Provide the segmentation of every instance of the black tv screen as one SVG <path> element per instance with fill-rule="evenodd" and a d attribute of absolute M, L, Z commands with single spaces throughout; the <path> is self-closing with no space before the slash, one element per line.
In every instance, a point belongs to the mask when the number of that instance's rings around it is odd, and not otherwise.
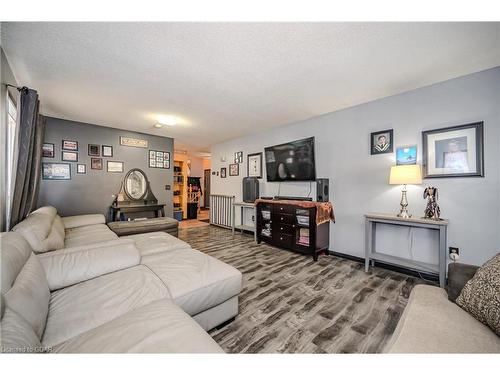
<path fill-rule="evenodd" d="M 311 181 L 316 180 L 314 148 L 314 137 L 304 139 L 283 144 L 265 148 L 265 156 L 267 177 L 267 181 Z"/>

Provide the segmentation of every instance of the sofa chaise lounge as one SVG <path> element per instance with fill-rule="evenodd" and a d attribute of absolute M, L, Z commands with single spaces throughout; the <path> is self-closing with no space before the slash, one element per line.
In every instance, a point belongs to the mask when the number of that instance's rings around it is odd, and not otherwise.
<path fill-rule="evenodd" d="M 221 352 L 220 348 L 206 332 L 237 315 L 242 276 L 238 270 L 214 258 L 193 249 L 186 243 L 166 233 L 158 232 L 128 236 L 119 238 L 106 227 L 103 215 L 88 215 L 60 218 L 53 207 L 44 207 L 31 214 L 10 232 L 1 234 L 2 256 L 2 351 L 100 352 Z"/>

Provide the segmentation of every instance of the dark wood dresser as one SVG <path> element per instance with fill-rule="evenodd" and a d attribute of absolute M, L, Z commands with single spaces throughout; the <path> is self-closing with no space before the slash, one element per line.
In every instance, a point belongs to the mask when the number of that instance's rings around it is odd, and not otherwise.
<path fill-rule="evenodd" d="M 312 255 L 315 261 L 318 259 L 318 253 L 329 249 L 329 220 L 320 224 L 317 223 L 317 207 L 303 207 L 298 203 L 294 203 L 290 201 L 258 201 L 256 206 L 257 218 L 256 222 L 257 242 L 263 241 L 277 247 L 295 251 L 308 255 Z"/>

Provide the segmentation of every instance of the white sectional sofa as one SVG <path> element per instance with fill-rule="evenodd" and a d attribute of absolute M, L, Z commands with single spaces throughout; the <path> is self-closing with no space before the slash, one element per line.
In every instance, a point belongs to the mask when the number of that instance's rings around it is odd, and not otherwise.
<path fill-rule="evenodd" d="M 88 215 L 60 218 L 53 207 L 44 207 L 31 214 L 11 232 L 1 234 L 2 262 L 2 330 L 1 345 L 3 351 L 103 352 L 200 352 L 221 353 L 221 349 L 206 332 L 238 314 L 238 295 L 241 289 L 242 275 L 238 270 L 216 259 L 191 248 L 188 244 L 168 234 L 161 232 L 128 236 L 119 238 L 106 227 L 103 215 Z"/>

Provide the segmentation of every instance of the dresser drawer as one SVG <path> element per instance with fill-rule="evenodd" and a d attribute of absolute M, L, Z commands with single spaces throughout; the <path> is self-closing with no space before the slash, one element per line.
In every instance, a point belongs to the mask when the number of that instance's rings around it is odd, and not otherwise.
<path fill-rule="evenodd" d="M 277 214 L 289 214 L 293 215 L 295 214 L 296 206 L 286 205 L 275 204 L 274 207 L 274 213 Z"/>
<path fill-rule="evenodd" d="M 278 247 L 282 247 L 291 248 L 293 247 L 294 240 L 294 236 L 277 232 L 273 232 L 273 244 Z"/>
<path fill-rule="evenodd" d="M 295 220 L 293 215 L 285 214 L 274 214 L 273 217 L 273 223 L 276 224 L 294 224 Z"/>
<path fill-rule="evenodd" d="M 273 232 L 280 233 L 280 234 L 295 235 L 295 231 L 296 229 L 294 225 L 278 223 L 273 223 L 272 230 L 273 228 Z"/>

